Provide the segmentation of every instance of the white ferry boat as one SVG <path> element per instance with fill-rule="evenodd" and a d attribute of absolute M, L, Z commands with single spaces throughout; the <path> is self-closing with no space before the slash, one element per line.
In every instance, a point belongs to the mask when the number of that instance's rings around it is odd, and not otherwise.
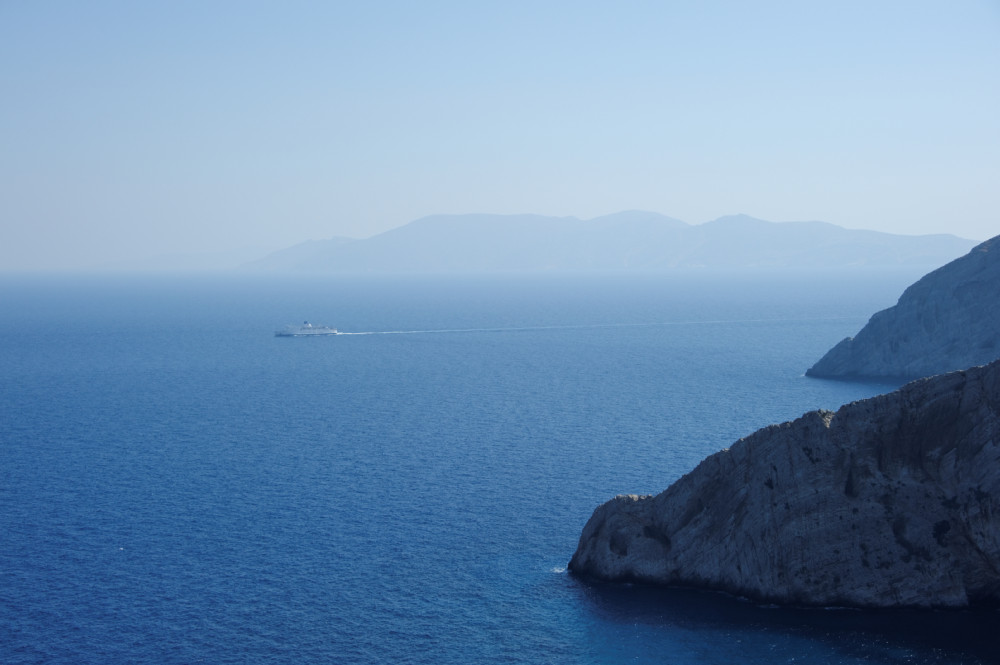
<path fill-rule="evenodd" d="M 320 325 L 313 325 L 307 321 L 300 325 L 289 325 L 282 329 L 275 332 L 276 336 L 306 336 L 335 335 L 339 333 L 336 328 Z"/>

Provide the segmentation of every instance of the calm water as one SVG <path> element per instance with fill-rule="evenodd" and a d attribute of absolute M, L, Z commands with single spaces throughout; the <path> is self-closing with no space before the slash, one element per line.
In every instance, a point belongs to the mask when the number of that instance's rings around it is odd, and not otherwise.
<path fill-rule="evenodd" d="M 836 341 L 857 331 L 874 311 L 890 305 L 919 272 L 844 276 L 697 275 L 637 279 L 317 280 L 210 278 L 3 277 L 0 281 L 0 663 L 454 663 L 481 662 L 536 663 L 996 663 L 988 639 L 999 625 L 997 613 L 888 613 L 762 608 L 720 595 L 586 584 L 564 573 L 581 528 L 596 506 L 619 492 L 657 493 L 704 457 L 760 427 L 892 388 L 806 379 L 802 372 Z M 275 338 L 274 329 L 306 319 L 360 334 L 321 338 Z"/>

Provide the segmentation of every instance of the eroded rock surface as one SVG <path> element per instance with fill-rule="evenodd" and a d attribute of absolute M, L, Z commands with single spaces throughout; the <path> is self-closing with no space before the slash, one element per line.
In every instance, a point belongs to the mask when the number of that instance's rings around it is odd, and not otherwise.
<path fill-rule="evenodd" d="M 810 376 L 830 378 L 917 378 L 988 363 L 1000 357 L 1000 235 L 975 247 L 966 255 L 923 277 L 904 292 L 895 306 L 875 314 L 855 338 L 845 338 L 805 373 Z"/>
<path fill-rule="evenodd" d="M 950 607 L 1000 601 L 1000 368 L 1000 363 L 915 381 L 892 393 L 845 405 L 836 412 L 816 411 L 790 422 L 765 428 L 709 457 L 658 496 L 618 496 L 597 509 L 585 527 L 569 568 L 575 574 L 610 581 L 633 581 L 721 590 L 763 601 L 808 605 Z"/>

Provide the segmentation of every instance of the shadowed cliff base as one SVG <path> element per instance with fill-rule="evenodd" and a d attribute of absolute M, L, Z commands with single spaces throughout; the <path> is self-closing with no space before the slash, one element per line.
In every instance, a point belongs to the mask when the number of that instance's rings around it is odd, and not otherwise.
<path fill-rule="evenodd" d="M 598 507 L 585 527 L 569 568 L 576 574 L 606 581 L 631 581 L 718 590 L 764 602 L 811 606 L 956 608 L 1000 603 L 1000 363 L 915 381 L 892 393 L 845 405 L 836 412 L 815 410 L 793 421 L 765 428 L 708 458 L 658 496 L 620 496 Z"/>
<path fill-rule="evenodd" d="M 581 586 L 582 604 L 600 620 L 633 628 L 621 641 L 626 642 L 615 655 L 644 656 L 628 649 L 628 641 L 644 640 L 655 644 L 653 637 L 663 632 L 685 635 L 704 635 L 713 642 L 714 662 L 766 663 L 822 660 L 822 650 L 834 648 L 846 662 L 964 663 L 969 664 L 1000 663 L 994 635 L 1000 612 L 994 609 L 947 611 L 787 607 L 757 604 L 725 594 L 649 585 L 631 585 L 590 582 Z M 683 654 L 677 654 L 677 662 L 685 662 Z"/>

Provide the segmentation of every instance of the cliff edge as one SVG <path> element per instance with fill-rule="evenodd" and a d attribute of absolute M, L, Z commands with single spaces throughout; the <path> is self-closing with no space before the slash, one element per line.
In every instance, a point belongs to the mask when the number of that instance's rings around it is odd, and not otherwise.
<path fill-rule="evenodd" d="M 597 508 L 585 527 L 568 568 L 576 575 L 608 581 L 632 581 L 720 590 L 762 601 L 804 605 L 874 607 L 954 607 L 1000 603 L 1000 361 L 989 365 L 915 381 L 892 393 L 845 405 L 836 412 L 815 411 L 789 423 L 767 427 L 704 460 L 696 468 L 657 496 L 619 496 Z"/>
<path fill-rule="evenodd" d="M 1000 357 L 1000 235 L 975 247 L 969 253 L 928 274 L 906 289 L 895 306 L 875 314 L 856 337 L 842 340 L 805 373 L 809 376 L 827 378 L 917 378 L 988 363 Z"/>

